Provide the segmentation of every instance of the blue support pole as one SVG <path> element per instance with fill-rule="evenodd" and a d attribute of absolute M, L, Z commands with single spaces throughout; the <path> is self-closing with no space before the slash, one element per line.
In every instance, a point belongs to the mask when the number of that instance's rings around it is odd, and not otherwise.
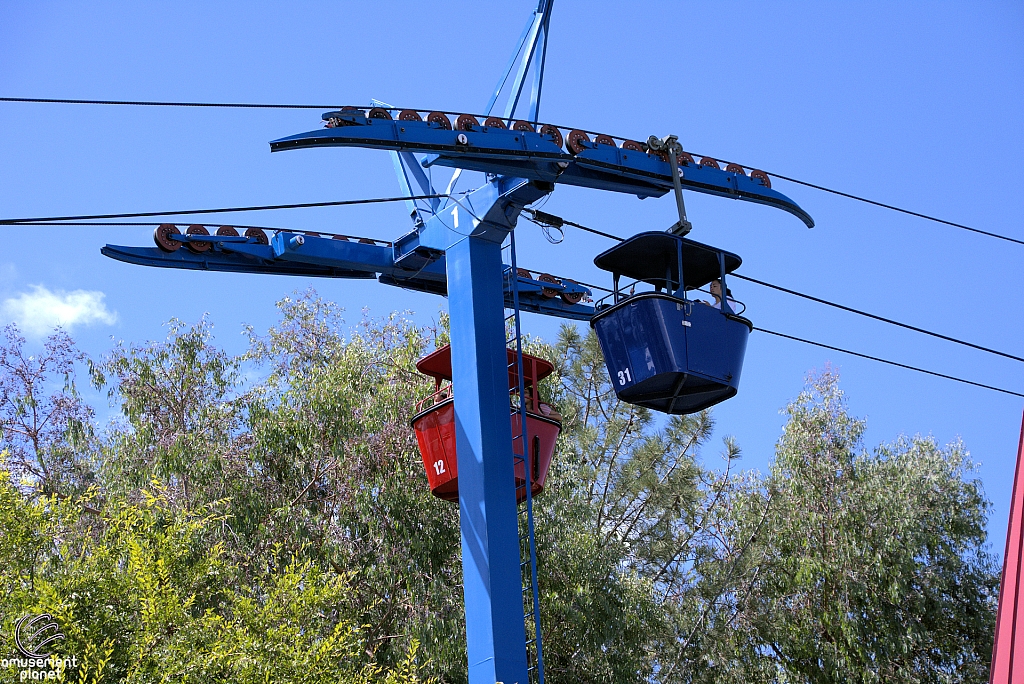
<path fill-rule="evenodd" d="M 462 238 L 447 250 L 448 283 L 460 504 L 460 514 L 469 682 L 473 684 L 527 684 L 528 676 L 512 451 L 507 361 L 503 312 L 503 268 L 500 242 L 492 235 Z"/>

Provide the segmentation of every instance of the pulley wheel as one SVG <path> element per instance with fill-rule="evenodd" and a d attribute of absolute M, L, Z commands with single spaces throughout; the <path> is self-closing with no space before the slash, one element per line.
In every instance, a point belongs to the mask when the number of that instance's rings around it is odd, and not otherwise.
<path fill-rule="evenodd" d="M 559 293 L 560 298 L 565 302 L 569 304 L 578 304 L 584 297 L 584 292 L 569 292 L 563 291 Z M 573 283 L 567 280 L 562 283 L 564 284 Z"/>
<path fill-rule="evenodd" d="M 315 237 L 321 237 L 321 233 L 312 231 L 304 231 L 304 234 L 308 236 Z"/>
<path fill-rule="evenodd" d="M 555 145 L 561 148 L 563 144 L 563 138 L 559 129 L 553 125 L 547 124 L 541 125 L 540 134 L 549 137 Z"/>
<path fill-rule="evenodd" d="M 705 157 L 700 160 L 700 166 L 711 167 L 716 169 L 720 169 L 720 164 L 714 159 L 709 157 Z"/>
<path fill-rule="evenodd" d="M 529 123 L 525 121 L 520 120 L 515 122 L 514 123 L 512 128 L 514 131 L 529 132 L 535 132 L 534 127 Z"/>
<path fill-rule="evenodd" d="M 517 275 L 522 278 L 532 279 L 532 273 L 526 269 L 522 268 L 517 268 Z"/>
<path fill-rule="evenodd" d="M 600 134 L 595 137 L 595 143 L 599 145 L 609 145 L 614 147 L 615 145 L 614 139 L 612 137 L 605 134 Z"/>
<path fill-rule="evenodd" d="M 430 112 L 427 117 L 427 121 L 438 125 L 445 130 L 452 130 L 452 126 L 450 121 L 446 115 L 440 112 Z"/>
<path fill-rule="evenodd" d="M 768 174 L 762 171 L 758 170 L 752 170 L 750 173 L 750 178 L 760 180 L 765 187 L 771 188 L 771 183 Z"/>
<path fill-rule="evenodd" d="M 390 112 L 383 108 L 375 107 L 370 109 L 368 116 L 368 118 L 383 119 L 391 120 L 392 116 Z"/>
<path fill-rule="evenodd" d="M 216 234 L 218 236 L 231 236 L 235 237 L 240 236 L 238 232 L 234 227 L 228 226 L 221 226 L 217 229 Z"/>
<path fill-rule="evenodd" d="M 169 236 L 177 234 L 180 235 L 180 231 L 175 224 L 161 224 L 154 230 L 154 240 L 157 246 L 162 250 L 166 252 L 173 252 L 181 248 L 182 242 L 173 239 Z"/>
<path fill-rule="evenodd" d="M 644 151 L 642 144 L 636 141 L 630 140 L 624 140 L 621 146 L 622 149 L 640 152 Z"/>
<path fill-rule="evenodd" d="M 746 175 L 743 167 L 737 164 L 733 163 L 729 163 L 726 168 L 726 172 L 736 173 L 742 175 Z"/>
<path fill-rule="evenodd" d="M 405 109 L 401 111 L 399 115 L 399 121 L 422 121 L 422 119 L 418 112 L 414 110 Z"/>
<path fill-rule="evenodd" d="M 357 241 L 361 244 L 375 245 L 377 244 L 375 240 L 368 238 L 361 238 Z"/>
<path fill-rule="evenodd" d="M 201 253 L 209 250 L 212 246 L 212 244 L 208 242 L 188 242 L 187 246 L 193 253 Z M 208 236 L 211 233 L 203 226 L 198 224 L 194 224 L 189 226 L 186 231 L 186 235 L 204 235 Z"/>
<path fill-rule="evenodd" d="M 345 236 L 341 235 L 335 235 L 331 238 L 334 240 L 344 241 L 348 242 L 349 238 Z"/>
<path fill-rule="evenodd" d="M 456 130 L 463 131 L 471 131 L 475 127 L 479 127 L 479 121 L 474 116 L 467 114 L 460 114 L 457 119 L 455 126 Z"/>
<path fill-rule="evenodd" d="M 689 153 L 683 152 L 677 156 L 677 161 L 679 164 L 690 165 L 695 165 L 695 161 L 693 157 Z"/>
<path fill-rule="evenodd" d="M 491 127 L 495 128 L 506 129 L 507 127 L 505 123 L 501 118 L 495 117 L 488 117 L 484 122 L 484 127 Z"/>
<path fill-rule="evenodd" d="M 566 142 L 568 148 L 573 154 L 577 154 L 588 148 L 582 144 L 585 142 L 589 144 L 590 140 L 585 132 L 575 129 L 568 134 Z"/>
<path fill-rule="evenodd" d="M 245 231 L 245 237 L 250 238 L 255 238 L 257 243 L 263 245 L 269 245 L 269 240 L 267 234 L 262 229 L 251 227 Z"/>
<path fill-rule="evenodd" d="M 557 284 L 560 284 L 558 280 L 552 275 L 544 273 L 539 275 L 536 279 L 541 282 Z M 541 295 L 547 298 L 553 298 L 559 294 L 559 290 L 552 288 L 542 288 Z"/>
<path fill-rule="evenodd" d="M 648 149 L 648 154 L 656 157 L 667 163 L 669 160 L 668 152 L 664 151 L 656 151 L 652 149 Z"/>

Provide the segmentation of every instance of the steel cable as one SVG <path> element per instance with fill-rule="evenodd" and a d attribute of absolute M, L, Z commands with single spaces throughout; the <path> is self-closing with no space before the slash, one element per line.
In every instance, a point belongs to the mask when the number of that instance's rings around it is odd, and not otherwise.
<path fill-rule="evenodd" d="M 274 109 L 340 109 L 343 105 L 313 104 L 241 103 L 225 103 L 170 101 L 140 101 L 56 98 L 34 98 L 0 97 L 0 102 L 23 103 L 147 106 L 168 107 L 217 108 Z M 916 217 L 1024 246 L 1023 240 L 976 228 L 892 205 L 779 174 L 765 171 L 769 176 L 847 198 Z M 597 132 L 584 129 L 578 129 L 585 133 L 597 136 Z M 444 114 L 458 114 L 458 112 L 437 110 Z M 561 129 L 569 129 L 572 127 L 549 124 Z M 690 152 L 697 156 L 714 158 L 716 157 Z M 737 164 L 746 168 L 757 168 L 747 164 Z M 529 122 L 535 126 L 541 122 Z M 428 111 L 425 109 L 418 109 L 415 111 Z M 479 117 L 486 115 L 473 115 Z"/>
<path fill-rule="evenodd" d="M 840 304 L 802 293 L 786 288 L 736 273 L 732 273 L 729 277 L 740 279 L 802 298 L 889 324 L 958 344 L 1021 362 L 1024 362 L 1024 357 L 1017 356 L 931 331 Z"/>
<path fill-rule="evenodd" d="M 302 208 L 341 206 L 381 203 L 448 197 L 444 194 L 430 194 L 426 195 L 320 202 L 253 206 L 207 209 L 125 213 L 69 216 L 0 219 L 0 225 L 36 224 L 63 221 L 75 221 L 89 219 L 107 219 L 208 214 Z"/>
<path fill-rule="evenodd" d="M 730 277 L 745 280 L 766 287 L 822 304 L 920 333 L 1021 362 L 1024 362 L 1024 357 L 1018 356 L 931 331 L 830 301 L 733 272 Z M 550 217 L 560 220 L 564 225 L 568 225 L 608 238 L 622 241 L 623 238 L 556 217 Z"/>
<path fill-rule="evenodd" d="M 910 210 L 905 209 L 859 196 L 832 189 L 808 182 L 769 172 L 765 172 L 773 177 L 829 193 L 920 218 L 994 238 L 1017 244 L 1024 245 L 1024 240 L 1022 240 L 972 227 Z"/>
<path fill-rule="evenodd" d="M 138 101 L 116 100 L 71 99 L 63 98 L 32 98 L 0 97 L 1 102 L 27 103 L 68 104 L 146 106 L 169 107 L 224 108 L 275 109 L 339 109 L 340 105 L 286 104 L 234 103 L 185 102 L 167 101 Z"/>
<path fill-rule="evenodd" d="M 904 364 L 873 356 L 785 334 L 754 326 L 753 330 L 823 348 L 882 363 L 910 370 L 991 390 L 1015 396 L 1024 398 L 1024 394 L 1008 390 L 921 368 Z"/>

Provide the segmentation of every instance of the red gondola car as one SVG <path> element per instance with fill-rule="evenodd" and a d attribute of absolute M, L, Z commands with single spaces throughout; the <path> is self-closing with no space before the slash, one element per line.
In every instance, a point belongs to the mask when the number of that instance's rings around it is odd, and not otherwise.
<path fill-rule="evenodd" d="M 443 500 L 458 502 L 458 468 L 457 464 L 450 346 L 445 346 L 417 361 L 417 370 L 435 379 L 435 391 L 417 404 L 416 413 L 411 422 L 415 432 L 432 493 Z M 527 430 L 533 495 L 540 493 L 544 486 L 561 426 L 561 415 L 550 405 L 540 401 L 536 391 L 539 381 L 551 374 L 555 369 L 548 361 L 523 353 L 524 377 L 527 412 Z M 512 400 L 510 415 L 513 438 L 511 444 L 514 461 L 517 501 L 522 502 L 526 497 L 521 424 L 518 399 L 514 394 L 518 388 L 518 375 L 515 362 L 515 350 L 508 349 L 509 389 Z"/>

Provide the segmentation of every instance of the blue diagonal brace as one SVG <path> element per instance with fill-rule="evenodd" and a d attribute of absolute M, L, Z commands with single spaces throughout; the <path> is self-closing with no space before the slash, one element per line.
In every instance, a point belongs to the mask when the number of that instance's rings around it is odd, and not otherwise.
<path fill-rule="evenodd" d="M 438 194 L 433 187 L 431 181 L 424 172 L 419 159 L 413 153 L 393 150 L 390 154 L 397 177 L 402 191 L 405 196 Z M 410 215 L 415 225 L 421 226 L 424 220 L 420 216 L 420 209 L 413 200 L 407 200 L 406 204 Z M 431 214 L 436 213 L 439 203 L 439 198 L 431 198 L 429 201 Z M 382 101 L 374 99 L 370 101 L 373 106 L 391 109 L 391 105 Z M 418 192 L 414 192 L 412 186 L 414 182 L 418 188 Z"/>

